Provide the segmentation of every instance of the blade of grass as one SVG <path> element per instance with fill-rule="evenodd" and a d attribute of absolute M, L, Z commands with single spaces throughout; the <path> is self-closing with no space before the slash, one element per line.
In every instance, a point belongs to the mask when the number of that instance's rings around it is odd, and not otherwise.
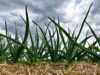
<path fill-rule="evenodd" d="M 7 40 L 8 44 L 11 57 L 12 62 L 14 62 L 15 57 L 14 56 L 12 49 L 12 43 L 8 38 Z M 5 28 L 6 36 L 7 36 L 11 37 L 12 36 L 7 33 L 8 31 L 7 26 L 7 22 L 5 20 Z"/>
<path fill-rule="evenodd" d="M 89 53 L 95 56 L 99 59 L 100 59 L 100 56 L 97 54 L 96 54 L 87 48 L 86 48 L 82 46 L 72 39 L 70 35 L 58 24 L 52 19 L 49 17 L 48 18 L 60 29 L 62 29 L 60 30 L 64 32 L 63 33 L 67 36 L 69 40 L 73 42 L 76 46 L 85 51 L 88 53 Z"/>
<path fill-rule="evenodd" d="M 4 37 L 18 44 L 22 46 L 27 50 L 29 51 L 29 47 L 28 49 L 26 46 L 23 46 L 25 45 L 16 40 L 12 38 L 7 36 L 0 33 L 0 36 Z"/>
<path fill-rule="evenodd" d="M 80 35 L 83 28 L 85 22 L 87 18 L 91 8 L 93 4 L 93 2 L 92 2 L 89 8 L 83 21 L 80 29 L 75 41 L 77 41 Z"/>
<path fill-rule="evenodd" d="M 27 41 L 29 30 L 29 19 L 27 9 L 27 4 L 25 8 L 26 14 L 26 21 L 24 21 L 26 25 L 26 27 L 24 39 L 22 43 L 23 44 Z M 19 56 L 20 58 L 21 52 L 21 51 L 25 48 L 21 45 L 19 48 L 17 53 L 16 56 L 15 62 L 18 61 Z"/>
<path fill-rule="evenodd" d="M 54 58 L 52 48 L 49 43 L 47 39 L 46 34 L 40 26 L 34 21 L 31 21 L 37 26 L 38 26 L 42 34 L 47 46 L 48 50 L 49 54 L 50 52 L 51 61 L 55 62 L 54 61 Z"/>
<path fill-rule="evenodd" d="M 86 23 L 89 27 L 91 31 L 98 43 L 100 46 L 100 39 L 99 39 L 94 31 L 89 24 L 85 21 Z"/>

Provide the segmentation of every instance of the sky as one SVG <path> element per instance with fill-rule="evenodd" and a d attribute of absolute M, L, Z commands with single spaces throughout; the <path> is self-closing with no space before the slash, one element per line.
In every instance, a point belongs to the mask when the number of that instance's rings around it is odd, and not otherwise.
<path fill-rule="evenodd" d="M 0 33 L 4 34 L 5 32 L 5 19 L 7 22 L 8 31 L 13 35 L 14 35 L 15 22 L 18 30 L 18 33 L 21 35 L 23 35 L 25 30 L 25 25 L 23 21 L 20 16 L 23 16 L 25 19 L 25 6 L 27 3 L 30 23 L 30 28 L 32 32 L 33 37 L 35 34 L 35 27 L 33 23 L 32 24 L 32 20 L 33 20 L 39 24 L 43 29 L 44 27 L 44 23 L 48 23 L 49 21 L 48 17 L 49 15 L 52 19 L 54 16 L 57 20 L 58 15 L 59 16 L 61 24 L 62 27 L 66 30 L 68 30 L 69 27 L 72 33 L 75 28 L 77 24 L 78 26 L 78 27 L 76 31 L 76 35 L 77 34 L 83 20 L 90 5 L 93 1 L 94 0 L 0 0 Z M 87 19 L 87 21 L 96 32 L 99 37 L 100 33 L 99 35 L 100 32 L 100 20 L 99 22 L 100 18 L 100 0 L 95 0 L 91 10 Z M 86 33 L 89 29 L 87 25 L 85 25 L 82 31 L 82 33 L 80 37 L 80 39 L 82 39 L 84 38 Z M 53 26 L 51 26 L 51 29 L 53 29 Z M 90 41 L 92 40 L 94 39 L 90 39 Z M 88 33 L 91 34 L 91 32 Z"/>

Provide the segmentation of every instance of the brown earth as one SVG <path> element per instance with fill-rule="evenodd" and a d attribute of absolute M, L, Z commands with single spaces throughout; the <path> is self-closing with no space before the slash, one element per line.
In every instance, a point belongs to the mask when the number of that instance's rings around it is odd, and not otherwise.
<path fill-rule="evenodd" d="M 83 61 L 79 62 L 74 62 L 72 63 L 70 68 L 68 68 L 67 62 L 63 63 L 59 63 L 61 62 L 54 64 L 53 63 L 41 62 L 40 64 L 33 66 L 26 65 L 24 64 L 17 64 L 13 65 L 7 64 L 0 64 L 0 75 L 100 75 L 100 64 L 91 64 L 87 62 Z"/>

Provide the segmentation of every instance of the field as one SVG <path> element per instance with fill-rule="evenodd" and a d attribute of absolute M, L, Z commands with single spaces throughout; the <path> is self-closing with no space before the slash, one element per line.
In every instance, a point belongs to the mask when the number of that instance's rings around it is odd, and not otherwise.
<path fill-rule="evenodd" d="M 16 24 L 15 27 L 15 36 L 13 39 L 9 33 L 7 27 L 7 23 L 5 20 L 5 30 L 6 34 L 5 35 L 0 33 L 0 71 L 2 75 L 25 75 L 25 74 L 27 71 L 27 74 L 26 75 L 36 75 L 32 73 L 36 73 L 37 72 L 39 74 L 35 74 L 38 75 L 44 75 L 50 72 L 51 74 L 49 75 L 76 75 L 100 75 L 100 47 L 99 49 L 100 43 L 100 39 L 86 20 L 90 11 L 91 7 L 92 7 L 93 3 L 92 3 L 89 8 L 85 16 L 81 25 L 81 27 L 78 33 L 78 35 L 75 35 L 75 31 L 77 27 L 75 29 L 72 34 L 70 31 L 72 30 L 68 29 L 68 33 L 60 24 L 59 18 L 58 16 L 58 20 L 53 19 L 50 17 L 47 18 L 51 21 L 47 24 L 43 24 L 45 25 L 45 29 L 42 29 L 42 28 L 39 24 L 32 20 L 33 24 L 36 26 L 35 37 L 33 38 L 30 28 L 28 15 L 27 6 L 25 7 L 26 19 L 24 19 L 21 15 L 21 17 L 24 22 L 26 26 L 25 34 L 24 37 L 19 36 L 17 31 Z M 84 24 L 87 24 L 92 34 L 93 35 L 89 36 L 88 35 L 86 32 L 86 37 L 82 40 L 79 43 L 78 40 L 84 26 Z M 92 44 L 88 43 L 88 38 L 89 39 L 91 38 L 94 37 L 95 39 L 95 40 Z M 53 32 L 50 30 L 50 26 L 52 23 L 55 27 L 55 29 Z M 29 47 L 28 42 L 28 37 L 31 42 L 31 44 Z M 21 73 L 22 74 L 13 74 L 17 71 Z M 86 45 L 87 42 L 88 44 L 88 47 L 84 46 Z M 65 38 L 68 39 L 66 42 Z M 42 73 L 45 72 L 45 74 Z M 60 72 L 59 73 L 59 74 L 56 73 Z M 2 74 L 3 73 L 5 74 Z"/>
<path fill-rule="evenodd" d="M 68 68 L 68 63 L 66 62 L 63 63 L 59 62 L 55 64 L 51 62 L 47 63 L 49 62 L 42 62 L 38 64 L 35 64 L 35 63 L 31 65 L 19 64 L 12 65 L 6 64 L 1 64 L 0 67 L 0 74 L 3 75 L 100 75 L 100 65 L 99 65 L 95 63 L 96 64 L 91 64 L 85 61 L 80 61 L 82 62 L 72 62 L 71 66 L 72 67 Z"/>

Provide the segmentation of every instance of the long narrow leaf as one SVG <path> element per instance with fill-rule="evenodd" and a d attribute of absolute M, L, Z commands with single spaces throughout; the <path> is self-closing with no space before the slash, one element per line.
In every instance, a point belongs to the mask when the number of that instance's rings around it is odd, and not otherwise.
<path fill-rule="evenodd" d="M 92 2 L 89 8 L 83 21 L 80 29 L 78 35 L 77 34 L 76 41 L 77 41 L 80 35 L 83 28 L 85 22 L 87 18 L 91 8 L 93 4 L 93 2 Z"/>
<path fill-rule="evenodd" d="M 99 59 L 100 59 L 100 56 L 96 54 L 87 48 L 84 47 L 79 44 L 72 39 L 74 38 L 71 38 L 71 36 L 58 24 L 52 19 L 49 17 L 48 17 L 58 28 L 62 30 L 65 35 L 67 36 L 70 41 L 71 41 L 77 46 L 81 49 L 95 56 Z"/>

